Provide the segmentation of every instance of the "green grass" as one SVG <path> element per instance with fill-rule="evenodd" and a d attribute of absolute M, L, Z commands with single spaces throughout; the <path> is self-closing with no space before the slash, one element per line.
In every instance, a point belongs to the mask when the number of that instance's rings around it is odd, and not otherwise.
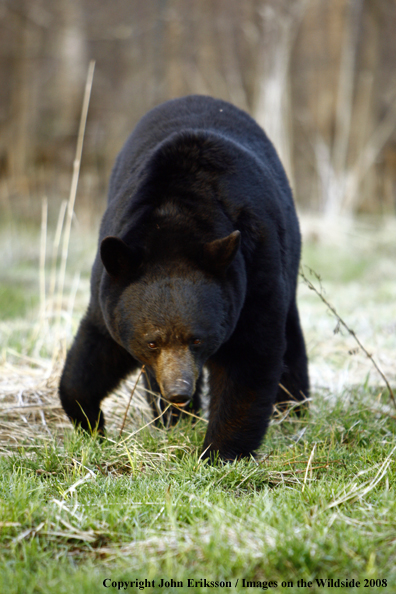
<path fill-rule="evenodd" d="M 4 257 L 0 277 L 3 281 L 0 293 L 0 413 L 0 593 L 45 594 L 140 591 L 138 583 L 125 589 L 118 582 L 145 580 L 156 584 L 146 592 L 264 592 L 266 582 L 278 582 L 267 590 L 277 592 L 396 592 L 396 454 L 395 450 L 396 413 L 370 363 L 362 354 L 348 354 L 356 346 L 345 333 L 332 334 L 336 323 L 317 296 L 300 284 L 300 306 L 314 382 L 310 412 L 301 418 L 274 419 L 256 461 L 247 460 L 211 466 L 199 460 L 206 424 L 185 421 L 169 431 L 149 427 L 134 435 L 130 434 L 144 425 L 134 398 L 122 442 L 118 438 L 124 407 L 118 396 L 113 398 L 115 408 L 109 418 L 109 439 L 101 442 L 72 431 L 62 417 L 46 404 L 58 405 L 56 390 L 62 359 L 56 359 L 51 372 L 51 357 L 58 339 L 69 345 L 87 302 L 89 269 L 97 238 L 73 229 L 65 288 L 62 324 L 59 336 L 53 319 L 39 320 L 39 232 L 22 233 L 15 223 L 12 238 L 5 229 L 0 237 Z M 326 295 L 378 359 L 394 386 L 395 322 L 394 234 L 346 246 L 306 240 L 303 261 L 322 275 Z M 321 586 L 314 580 L 360 580 L 360 588 Z M 232 587 L 188 586 L 188 580 L 229 581 Z M 46 264 L 46 286 L 50 285 L 52 237 L 49 231 Z M 42 404 L 43 413 L 13 410 L 22 405 Z M 183 582 L 183 586 L 160 586 L 160 580 Z M 114 588 L 102 585 L 105 579 L 118 583 Z M 313 583 L 311 587 L 297 585 L 298 579 Z"/>
<path fill-rule="evenodd" d="M 69 431 L 65 439 L 49 437 L 10 449 L 0 462 L 1 482 L 1 592 L 46 593 L 116 591 L 101 584 L 108 577 L 115 581 L 154 579 L 156 585 L 147 592 L 214 591 L 206 587 L 187 588 L 187 579 L 227 580 L 235 586 L 236 580 L 278 581 L 278 591 L 298 592 L 297 580 L 333 579 L 386 579 L 388 587 L 368 588 L 363 591 L 396 592 L 396 503 L 395 496 L 396 468 L 394 456 L 377 484 L 375 480 L 394 446 L 395 420 L 390 416 L 376 411 L 374 395 L 361 390 L 344 394 L 344 402 L 316 401 L 312 411 L 302 419 L 290 418 L 271 426 L 257 464 L 254 460 L 210 467 L 198 459 L 205 428 L 201 421 L 195 428 L 187 420 L 168 432 L 146 429 L 124 443 L 103 442 Z M 160 578 L 183 582 L 185 589 L 158 587 Z M 330 592 L 334 589 L 314 586 L 310 592 Z M 282 581 L 293 582 L 293 587 L 281 588 Z M 237 587 L 241 591 L 258 591 L 253 588 Z"/>
<path fill-rule="evenodd" d="M 0 320 L 20 318 L 26 316 L 30 311 L 36 307 L 38 301 L 37 297 L 26 291 L 26 286 L 22 287 L 19 287 L 14 284 L 7 285 L 4 283 L 0 288 Z"/>

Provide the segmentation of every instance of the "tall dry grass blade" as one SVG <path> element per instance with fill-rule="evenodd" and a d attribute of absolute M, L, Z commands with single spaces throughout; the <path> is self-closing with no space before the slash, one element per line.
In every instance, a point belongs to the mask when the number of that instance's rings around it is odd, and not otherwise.
<path fill-rule="evenodd" d="M 312 461 L 316 447 L 316 443 L 315 443 L 312 449 L 306 468 L 305 472 L 304 479 L 302 487 L 302 492 L 304 492 L 306 483 L 307 482 L 308 472 L 310 468 L 311 467 Z"/>
<path fill-rule="evenodd" d="M 57 278 L 56 271 L 58 255 L 61 237 L 67 205 L 67 201 L 63 199 L 60 209 L 58 217 L 56 230 L 53 242 L 51 263 L 50 282 L 49 291 L 48 293 L 49 307 L 48 317 L 51 321 L 53 314 L 53 304 L 55 292 Z"/>
<path fill-rule="evenodd" d="M 139 380 L 145 368 L 145 365 L 143 365 L 139 373 L 133 388 L 131 391 L 130 398 L 127 406 L 125 412 L 120 430 L 119 435 L 119 437 L 121 437 L 123 432 L 126 420 L 127 415 L 132 399 L 134 393 L 137 386 Z"/>
<path fill-rule="evenodd" d="M 42 201 L 42 209 L 41 230 L 40 253 L 39 273 L 40 281 L 40 321 L 41 325 L 44 322 L 46 313 L 46 283 L 45 270 L 46 256 L 47 234 L 48 212 L 48 201 L 45 196 Z"/>
<path fill-rule="evenodd" d="M 71 227 L 78 184 L 85 131 L 94 73 L 95 65 L 95 61 L 90 61 L 86 82 L 80 122 L 77 141 L 75 157 L 73 165 L 73 173 L 67 209 L 67 214 L 66 223 L 63 236 L 62 253 L 61 263 L 59 272 L 57 320 L 58 332 L 60 323 L 66 269 L 69 247 Z"/>
<path fill-rule="evenodd" d="M 43 343 L 43 336 L 45 336 L 46 312 L 47 307 L 46 298 L 46 278 L 45 271 L 46 257 L 47 235 L 48 211 L 48 201 L 45 196 L 42 201 L 40 240 L 39 274 L 39 291 L 40 305 L 39 314 L 37 322 L 34 326 L 32 333 L 31 341 L 34 346 L 34 352 L 37 357 L 41 350 Z"/>

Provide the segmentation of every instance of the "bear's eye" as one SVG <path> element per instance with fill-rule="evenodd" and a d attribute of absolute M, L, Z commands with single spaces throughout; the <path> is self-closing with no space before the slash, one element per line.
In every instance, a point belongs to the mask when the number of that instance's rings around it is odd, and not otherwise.
<path fill-rule="evenodd" d="M 197 346 L 202 344 L 202 340 L 201 340 L 197 338 L 193 340 L 192 343 L 193 345 Z"/>
<path fill-rule="evenodd" d="M 148 343 L 148 347 L 150 350 L 154 350 L 158 348 L 158 347 L 157 343 L 152 341 Z"/>

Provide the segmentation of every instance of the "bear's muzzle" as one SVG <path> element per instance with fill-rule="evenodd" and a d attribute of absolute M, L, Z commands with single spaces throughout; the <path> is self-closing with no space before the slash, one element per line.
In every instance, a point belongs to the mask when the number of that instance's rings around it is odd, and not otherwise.
<path fill-rule="evenodd" d="M 192 398 L 193 393 L 194 389 L 194 384 L 191 380 L 179 378 L 172 383 L 164 382 L 163 387 L 165 392 L 164 396 L 167 400 L 173 404 L 184 407 L 188 405 Z"/>
<path fill-rule="evenodd" d="M 157 363 L 154 369 L 157 381 L 160 387 L 163 397 L 170 403 L 180 406 L 186 406 L 192 399 L 199 373 L 193 357 L 187 346 L 186 347 L 170 348 L 163 349 L 157 360 Z"/>

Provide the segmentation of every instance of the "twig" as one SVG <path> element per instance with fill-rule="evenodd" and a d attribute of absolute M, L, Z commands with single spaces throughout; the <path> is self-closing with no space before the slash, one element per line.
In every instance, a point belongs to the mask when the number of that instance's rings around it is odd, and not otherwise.
<path fill-rule="evenodd" d="M 58 323 L 60 320 L 63 294 L 68 253 L 70 238 L 71 226 L 73 215 L 79 177 L 83 145 L 86 125 L 88 110 L 90 99 L 95 65 L 95 61 L 91 61 L 89 65 L 81 114 L 75 157 L 73 165 L 73 174 L 68 203 L 67 212 L 67 218 L 63 236 L 62 257 L 59 274 Z"/>
<path fill-rule="evenodd" d="M 396 400 L 392 389 L 387 378 L 378 365 L 372 355 L 363 345 L 355 333 L 340 316 L 334 308 L 323 295 L 322 289 L 319 291 L 307 277 L 304 272 L 302 266 L 299 273 L 302 278 L 310 290 L 313 290 L 324 303 L 337 319 L 338 325 L 342 325 L 345 329 L 354 339 L 360 348 L 371 361 L 373 365 L 384 381 L 386 385 L 393 403 L 396 408 Z M 320 277 L 313 269 L 308 268 L 311 274 L 313 274 L 318 280 L 320 283 Z"/>
<path fill-rule="evenodd" d="M 136 380 L 135 384 L 132 390 L 131 389 L 131 394 L 129 400 L 124 416 L 122 424 L 120 429 L 119 436 L 120 437 L 121 437 L 125 424 L 127 415 L 132 399 L 134 393 L 137 386 L 139 380 L 145 368 L 145 365 L 143 365 Z"/>
<path fill-rule="evenodd" d="M 35 345 L 35 352 L 40 354 L 41 346 L 41 337 L 46 333 L 44 328 L 46 321 L 46 279 L 45 270 L 46 258 L 47 236 L 48 210 L 48 201 L 45 196 L 42 200 L 41 226 L 40 243 L 39 277 L 40 309 L 38 323 L 36 324 L 32 334 L 32 341 Z M 40 335 L 40 340 L 37 339 Z"/>
<path fill-rule="evenodd" d="M 46 197 L 42 201 L 42 211 L 41 230 L 40 253 L 40 274 L 39 272 L 40 280 L 40 319 L 41 325 L 45 319 L 46 309 L 46 290 L 45 267 L 46 255 L 47 233 L 48 207 L 48 201 Z"/>

